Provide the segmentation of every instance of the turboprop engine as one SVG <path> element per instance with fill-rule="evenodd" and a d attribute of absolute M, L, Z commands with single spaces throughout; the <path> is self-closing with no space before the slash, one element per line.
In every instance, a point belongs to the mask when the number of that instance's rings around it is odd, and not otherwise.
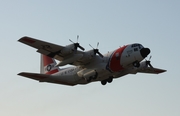
<path fill-rule="evenodd" d="M 144 61 L 140 63 L 140 67 L 138 68 L 144 68 L 148 67 L 147 63 L 145 62 L 147 61 Z"/>
<path fill-rule="evenodd" d="M 65 48 L 64 47 L 61 51 L 61 52 L 63 55 L 67 55 L 72 53 L 73 52 L 77 50 L 77 48 L 78 48 L 84 51 L 85 50 L 78 42 L 79 36 L 77 36 L 77 42 L 75 43 L 71 40 L 70 39 L 68 40 L 74 44 L 67 45 Z"/>
<path fill-rule="evenodd" d="M 140 63 L 140 67 L 139 68 L 141 69 L 149 67 L 148 66 L 152 68 L 153 68 L 153 67 L 150 62 L 150 61 L 151 60 L 147 61 L 147 60 Z M 151 57 L 150 56 L 150 58 L 151 58 Z"/>
<path fill-rule="evenodd" d="M 75 48 L 74 44 L 69 44 L 71 45 L 68 45 L 64 48 L 61 50 L 61 54 L 65 55 L 70 54 L 76 49 L 73 48 Z"/>

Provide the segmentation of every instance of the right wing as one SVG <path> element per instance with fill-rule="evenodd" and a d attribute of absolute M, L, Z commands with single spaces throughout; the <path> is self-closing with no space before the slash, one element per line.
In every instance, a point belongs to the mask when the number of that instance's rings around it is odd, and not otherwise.
<path fill-rule="evenodd" d="M 43 41 L 28 37 L 25 36 L 25 37 L 20 38 L 18 41 L 30 46 L 35 48 L 37 49 L 37 53 L 38 52 L 45 55 L 50 57 L 52 58 L 56 57 L 55 58 L 60 61 L 64 58 L 59 54 L 58 56 L 56 56 L 60 50 L 61 50 L 65 47 L 58 45 Z"/>
<path fill-rule="evenodd" d="M 45 55 L 58 60 L 61 61 L 66 61 L 61 65 L 71 64 L 75 63 L 78 59 L 82 57 L 84 52 L 78 50 L 74 51 L 75 47 L 74 49 L 74 44 L 70 44 L 69 46 L 62 46 L 47 42 L 39 40 L 29 37 L 25 37 L 27 36 L 20 38 L 18 41 L 35 48 L 37 49 L 37 53 L 38 52 Z M 78 63 L 77 65 L 79 65 Z"/>

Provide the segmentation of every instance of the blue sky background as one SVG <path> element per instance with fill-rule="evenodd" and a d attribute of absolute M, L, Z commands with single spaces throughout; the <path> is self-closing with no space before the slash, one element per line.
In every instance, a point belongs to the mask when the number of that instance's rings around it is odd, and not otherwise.
<path fill-rule="evenodd" d="M 56 0 L 50 1 L 46 0 L 42 1 L 34 0 L 29 1 L 25 0 L 8 0 L 0 2 L 0 37 L 1 65 L 0 98 L 0 115 L 5 116 L 47 116 L 52 115 L 73 116 L 107 116 L 111 115 L 118 116 L 139 116 L 143 115 L 148 116 L 180 116 L 180 85 L 179 62 L 180 56 L 179 51 L 180 33 L 180 0 L 174 0 L 112 0 Z M 114 80 L 113 83 L 103 86 L 98 82 L 85 85 L 80 85 L 72 87 L 46 83 L 40 83 L 36 81 L 17 76 L 20 71 L 39 72 L 40 56 L 34 49 L 16 41 L 23 36 L 28 36 L 62 45 L 70 44 L 69 39 L 76 41 L 76 35 L 80 35 L 79 41 L 87 50 L 91 49 L 88 44 L 96 46 L 97 42 L 100 42 L 99 48 L 102 54 L 113 50 L 123 45 L 138 42 L 151 49 L 151 55 L 153 56 L 151 60 L 154 67 L 164 68 L 168 72 L 158 75 L 140 74 L 134 75 L 130 75 Z"/>

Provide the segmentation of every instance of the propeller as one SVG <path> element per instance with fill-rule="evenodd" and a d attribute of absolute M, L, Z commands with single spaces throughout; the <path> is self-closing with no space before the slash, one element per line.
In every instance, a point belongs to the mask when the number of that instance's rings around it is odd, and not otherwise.
<path fill-rule="evenodd" d="M 100 53 L 98 48 L 99 44 L 99 43 L 98 41 L 96 49 L 89 44 L 90 47 L 93 48 L 95 56 L 97 54 L 101 57 L 103 58 L 104 56 Z"/>
<path fill-rule="evenodd" d="M 75 44 L 70 38 L 69 41 L 73 43 L 76 50 L 78 49 L 76 48 L 79 48 L 84 51 L 85 49 L 81 46 L 80 45 L 78 42 L 79 36 L 78 34 L 77 37 L 77 42 Z"/>
<path fill-rule="evenodd" d="M 146 61 L 146 65 L 149 65 L 152 69 L 153 67 L 150 62 L 152 62 L 150 60 L 152 57 L 151 55 L 148 61 L 147 59 Z"/>

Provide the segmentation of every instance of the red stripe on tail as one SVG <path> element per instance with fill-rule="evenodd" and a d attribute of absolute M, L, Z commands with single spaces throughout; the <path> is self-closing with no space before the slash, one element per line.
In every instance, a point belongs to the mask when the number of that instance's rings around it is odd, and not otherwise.
<path fill-rule="evenodd" d="M 46 66 L 52 63 L 53 63 L 53 62 L 52 58 L 51 58 L 47 56 L 43 55 L 43 62 L 44 66 Z"/>

